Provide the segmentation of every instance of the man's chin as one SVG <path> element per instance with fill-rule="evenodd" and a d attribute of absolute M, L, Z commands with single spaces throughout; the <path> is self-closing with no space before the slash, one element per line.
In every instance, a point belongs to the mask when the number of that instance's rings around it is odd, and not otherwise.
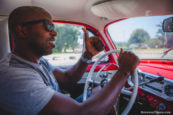
<path fill-rule="evenodd" d="M 53 51 L 48 51 L 44 53 L 43 56 L 49 55 L 53 53 Z"/>

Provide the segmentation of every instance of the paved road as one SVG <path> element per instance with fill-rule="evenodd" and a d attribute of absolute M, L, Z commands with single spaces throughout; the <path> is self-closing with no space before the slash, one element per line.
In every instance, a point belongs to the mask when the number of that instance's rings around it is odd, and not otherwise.
<path fill-rule="evenodd" d="M 59 66 L 64 65 L 62 66 L 67 65 L 71 65 L 76 63 L 79 59 L 81 55 L 82 54 L 53 54 L 48 56 L 44 56 L 52 65 Z"/>

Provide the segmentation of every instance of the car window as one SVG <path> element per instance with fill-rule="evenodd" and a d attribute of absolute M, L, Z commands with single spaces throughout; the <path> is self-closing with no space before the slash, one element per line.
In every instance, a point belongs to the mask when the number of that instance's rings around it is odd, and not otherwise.
<path fill-rule="evenodd" d="M 131 18 L 127 19 L 117 22 L 113 23 L 108 26 L 107 30 L 113 42 L 118 49 L 121 48 L 122 48 L 125 50 L 133 51 L 134 53 L 140 57 L 140 59 L 167 59 L 172 60 L 173 58 L 173 48 L 173 32 L 163 32 L 162 30 L 162 26 L 163 20 L 169 17 L 172 17 L 173 15 L 167 15 L 163 16 L 155 16 L 145 17 Z"/>
<path fill-rule="evenodd" d="M 70 66 L 74 64 L 78 61 L 82 54 L 83 50 L 83 39 L 84 34 L 82 30 L 83 27 L 85 27 L 80 25 L 70 24 L 64 23 L 54 22 L 55 28 L 56 33 L 57 31 L 57 35 L 55 38 L 55 48 L 53 49 L 53 53 L 50 55 L 44 56 L 52 65 L 62 67 L 62 69 Z M 92 30 L 91 32 L 89 28 L 88 31 L 89 37 L 94 36 L 94 34 Z M 100 54 L 101 55 L 103 52 L 102 52 L 96 56 L 94 57 L 93 58 L 93 62 L 98 59 Z M 106 61 L 108 60 L 107 58 Z"/>

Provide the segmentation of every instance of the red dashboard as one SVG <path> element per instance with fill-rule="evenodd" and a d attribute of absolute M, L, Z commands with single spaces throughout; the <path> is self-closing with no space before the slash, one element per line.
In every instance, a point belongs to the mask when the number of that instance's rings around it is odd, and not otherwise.
<path fill-rule="evenodd" d="M 145 72 L 150 73 L 156 75 L 162 76 L 168 79 L 169 79 L 173 80 L 173 61 L 169 61 L 163 60 L 159 61 L 161 60 L 141 60 L 140 65 L 139 64 L 138 68 Z"/>
<path fill-rule="evenodd" d="M 137 67 L 146 75 L 143 75 L 148 77 L 144 79 L 152 78 L 152 74 L 157 76 L 161 76 L 164 77 L 164 80 L 160 82 L 157 82 L 145 85 L 146 86 L 140 86 L 138 91 L 138 95 L 137 99 L 144 102 L 149 104 L 150 106 L 156 110 L 163 111 L 173 111 L 173 74 L 173 61 L 169 61 L 147 60 L 142 60 L 139 66 Z M 154 75 L 153 77 L 155 77 Z M 169 85 L 169 89 L 168 87 Z M 148 73 L 150 74 L 147 74 Z"/>

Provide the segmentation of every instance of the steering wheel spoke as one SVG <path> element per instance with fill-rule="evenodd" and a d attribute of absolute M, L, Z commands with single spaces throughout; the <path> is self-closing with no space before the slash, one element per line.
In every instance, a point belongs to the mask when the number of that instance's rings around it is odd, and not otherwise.
<path fill-rule="evenodd" d="M 123 87 L 121 91 L 121 93 L 127 95 L 131 96 L 133 92 L 128 90 L 129 89 L 127 89 Z"/>

